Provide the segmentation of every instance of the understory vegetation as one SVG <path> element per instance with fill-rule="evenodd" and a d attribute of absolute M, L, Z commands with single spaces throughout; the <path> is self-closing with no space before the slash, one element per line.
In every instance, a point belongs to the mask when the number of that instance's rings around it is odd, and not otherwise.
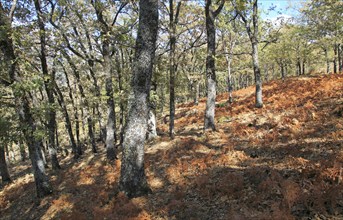
<path fill-rule="evenodd" d="M 311 0 L 285 1 L 251 0 L 0 0 L 0 219 L 343 219 L 343 114 L 343 2 L 339 0 Z"/>
<path fill-rule="evenodd" d="M 173 141 L 168 138 L 168 125 L 163 123 L 163 116 L 157 120 L 159 137 L 147 143 L 145 165 L 148 182 L 152 190 L 151 194 L 129 200 L 118 188 L 120 165 L 120 159 L 113 166 L 107 163 L 104 145 L 98 142 L 99 153 L 94 155 L 89 148 L 78 162 L 70 156 L 61 158 L 62 170 L 55 172 L 48 170 L 55 191 L 37 204 L 32 196 L 36 190 L 28 162 L 10 165 L 10 172 L 13 176 L 13 183 L 3 186 L 0 196 L 1 219 L 209 219 L 300 219 L 304 218 L 321 219 L 339 219 L 343 217 L 343 194 L 342 175 L 343 153 L 343 74 L 322 76 L 315 75 L 297 78 L 289 78 L 284 81 L 276 80 L 265 84 L 265 108 L 257 110 L 254 106 L 254 88 L 250 87 L 234 92 L 233 97 L 235 101 L 231 106 L 227 104 L 227 93 L 219 95 L 217 101 L 217 131 L 203 134 L 202 123 L 205 100 L 201 99 L 198 107 L 191 102 L 177 105 L 175 129 L 178 134 Z"/>

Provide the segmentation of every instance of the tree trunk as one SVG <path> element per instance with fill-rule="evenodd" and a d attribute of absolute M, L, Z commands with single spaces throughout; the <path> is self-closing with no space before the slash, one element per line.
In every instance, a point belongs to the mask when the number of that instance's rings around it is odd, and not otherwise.
<path fill-rule="evenodd" d="M 93 122 L 91 118 L 92 117 L 87 117 L 88 133 L 89 136 L 92 149 L 93 154 L 94 153 L 97 153 L 97 150 L 95 140 L 93 129 Z"/>
<path fill-rule="evenodd" d="M 28 97 L 26 91 L 22 91 L 21 94 L 17 91 L 13 91 L 16 100 L 17 110 L 19 115 L 20 127 L 28 144 L 30 157 L 32 164 L 33 172 L 37 191 L 37 195 L 39 198 L 43 197 L 48 194 L 52 193 L 52 189 L 45 172 L 44 162 L 42 161 L 40 144 L 39 140 L 37 140 L 35 136 L 36 126 L 35 122 L 32 116 Z M 3 54 L 5 58 L 11 61 L 7 66 L 10 79 L 14 82 L 20 83 L 21 79 L 16 69 L 16 58 L 14 52 L 13 44 L 11 38 L 11 24 L 10 19 L 6 16 L 1 4 L 0 5 L 0 26 L 5 27 L 0 29 L 0 47 Z"/>
<path fill-rule="evenodd" d="M 8 170 L 6 161 L 5 156 L 5 154 L 4 147 L 0 147 L 0 171 L 2 179 L 2 182 L 6 184 L 6 183 L 11 182 L 11 180 Z"/>
<path fill-rule="evenodd" d="M 10 164 L 11 161 L 10 160 L 9 149 L 7 143 L 4 148 L 5 154 L 9 161 Z"/>
<path fill-rule="evenodd" d="M 258 109 L 263 107 L 262 94 L 262 80 L 259 63 L 258 50 L 258 5 L 257 0 L 255 0 L 253 6 L 253 25 L 254 29 L 253 33 L 253 37 L 251 37 L 252 46 L 252 50 L 253 64 L 255 80 L 256 88 L 255 101 L 255 105 Z"/>
<path fill-rule="evenodd" d="M 215 19 L 220 12 L 223 6 L 224 2 L 222 0 L 221 4 L 216 11 L 213 11 L 212 6 L 212 0 L 206 0 L 205 10 L 206 20 L 207 45 L 206 71 L 207 83 L 207 97 L 205 114 L 204 123 L 204 130 L 211 129 L 214 131 L 216 130 L 215 125 L 215 111 L 216 89 L 216 83 L 215 64 L 215 60 L 216 50 L 215 46 L 216 42 L 216 38 Z"/>
<path fill-rule="evenodd" d="M 300 76 L 301 74 L 301 65 L 300 58 L 297 58 L 297 76 Z"/>
<path fill-rule="evenodd" d="M 37 20 L 40 31 L 39 30 L 40 42 L 40 57 L 42 70 L 44 77 L 44 84 L 48 99 L 49 106 L 48 113 L 48 127 L 49 143 L 48 148 L 52 166 L 52 169 L 56 170 L 61 168 L 58 161 L 55 140 L 56 116 L 55 108 L 53 106 L 55 103 L 53 92 L 54 78 L 54 70 L 51 75 L 49 75 L 46 55 L 46 51 L 45 44 L 46 46 L 45 26 L 41 16 L 43 16 L 41 11 L 40 0 L 35 0 L 34 2 L 37 15 Z"/>
<path fill-rule="evenodd" d="M 281 77 L 283 81 L 285 78 L 285 71 L 284 64 L 281 63 L 280 65 L 281 67 Z"/>
<path fill-rule="evenodd" d="M 338 68 L 339 72 L 342 72 L 343 68 L 342 61 L 343 63 L 342 58 L 341 44 L 338 44 L 337 47 L 338 62 Z"/>
<path fill-rule="evenodd" d="M 340 67 L 340 71 L 343 72 L 343 56 L 342 58 L 343 54 L 343 44 L 341 45 L 340 46 L 340 51 L 339 55 L 341 62 Z"/>
<path fill-rule="evenodd" d="M 72 126 L 67 108 L 65 104 L 63 95 L 58 86 L 57 84 L 55 87 L 58 99 L 59 105 L 61 106 L 63 115 L 65 120 L 65 126 L 68 133 L 72 149 L 72 153 L 74 154 L 74 158 L 76 159 L 79 158 L 80 154 L 78 153 L 80 153 L 77 148 L 77 145 L 75 141 L 73 133 Z"/>
<path fill-rule="evenodd" d="M 149 140 L 155 138 L 157 135 L 156 126 L 156 122 L 155 111 L 154 107 L 150 106 L 149 109 L 148 125 L 147 132 L 147 139 Z"/>
<path fill-rule="evenodd" d="M 253 46 L 253 63 L 255 79 L 256 88 L 255 99 L 255 105 L 257 108 L 261 108 L 263 107 L 262 94 L 262 79 L 260 71 L 258 56 L 258 46 L 257 42 L 254 42 L 252 48 Z"/>
<path fill-rule="evenodd" d="M 66 52 L 61 50 L 64 56 L 67 60 L 72 69 L 77 82 L 77 86 L 78 86 L 80 92 L 81 98 L 85 106 L 85 108 L 81 109 L 82 117 L 83 120 L 83 115 L 87 115 L 88 137 L 89 136 L 92 149 L 93 153 L 95 153 L 97 152 L 96 147 L 94 134 L 93 129 L 93 123 L 91 117 L 90 106 L 84 91 L 81 81 L 80 75 L 75 65 L 72 61 L 71 57 Z M 84 131 L 85 131 L 84 127 L 83 130 Z"/>
<path fill-rule="evenodd" d="M 330 64 L 328 56 L 328 52 L 327 48 L 324 48 L 325 57 L 326 63 L 326 74 L 329 74 L 330 70 Z"/>
<path fill-rule="evenodd" d="M 302 75 L 305 75 L 305 58 L 302 63 Z"/>
<path fill-rule="evenodd" d="M 231 104 L 233 101 L 232 95 L 233 89 L 232 80 L 231 67 L 232 55 L 229 55 L 228 52 L 226 44 L 224 39 L 224 44 L 225 57 L 227 64 L 227 72 L 228 70 L 227 80 L 228 98 L 228 102 Z M 230 53 L 232 53 L 232 50 L 234 42 L 230 42 Z"/>
<path fill-rule="evenodd" d="M 94 69 L 94 61 L 92 60 L 90 60 L 88 61 L 90 74 L 93 80 L 93 85 L 95 89 L 95 94 L 97 98 L 96 102 L 95 100 L 94 112 L 94 116 L 97 115 L 97 117 L 100 131 L 100 139 L 102 142 L 106 142 L 102 139 L 103 137 L 103 135 L 101 133 L 101 129 L 102 125 L 101 122 L 101 118 L 102 118 L 99 106 L 99 102 L 101 94 L 100 92 L 100 88 L 98 84 L 97 78 Z M 93 121 L 91 117 L 90 117 L 86 120 L 88 121 L 90 120 L 93 127 L 92 131 L 94 139 L 95 127 L 95 123 L 93 123 Z M 94 148 L 95 150 L 96 148 L 96 146 L 92 144 L 92 148 L 94 153 L 97 151 L 94 152 Z M 95 139 L 94 142 L 91 138 L 91 143 L 95 143 Z M 89 125 L 88 126 L 89 128 Z"/>
<path fill-rule="evenodd" d="M 197 105 L 199 104 L 200 88 L 200 80 L 196 80 L 195 83 L 195 89 L 194 100 L 194 104 Z"/>
<path fill-rule="evenodd" d="M 170 99 L 170 113 L 169 130 L 169 134 L 170 138 L 174 138 L 175 133 L 174 130 L 175 108 L 175 75 L 176 67 L 175 60 L 176 38 L 176 25 L 178 21 L 178 16 L 181 2 L 179 2 L 176 11 L 175 15 L 174 12 L 174 2 L 173 0 L 169 0 L 169 34 L 170 44 L 169 63 L 169 67 L 170 79 L 169 83 Z"/>
<path fill-rule="evenodd" d="M 139 24 L 136 42 L 136 47 L 135 58 L 133 67 L 132 90 L 133 88 L 134 99 L 130 102 L 128 118 L 124 136 L 123 151 L 119 188 L 129 197 L 135 197 L 143 195 L 151 191 L 147 183 L 147 182 L 144 170 L 144 145 L 146 137 L 148 113 L 149 113 L 148 102 L 153 64 L 155 53 L 158 24 L 158 0 L 140 0 L 139 5 Z"/>
<path fill-rule="evenodd" d="M 103 17 L 101 7 L 99 9 L 100 3 L 96 1 L 94 6 L 96 10 L 98 20 L 101 24 L 102 31 L 101 33 L 103 41 L 102 44 L 104 62 L 102 63 L 104 72 L 105 73 L 106 83 L 105 87 L 106 91 L 107 101 L 107 113 L 106 136 L 106 143 L 105 141 L 107 152 L 107 159 L 112 161 L 116 159 L 117 151 L 116 153 L 115 144 L 117 140 L 116 137 L 116 133 L 115 129 L 116 125 L 115 106 L 113 94 L 112 68 L 110 54 L 110 40 L 108 35 L 109 33 L 109 28 Z"/>
<path fill-rule="evenodd" d="M 21 161 L 23 162 L 27 159 L 27 155 L 25 149 L 25 147 L 22 140 L 19 140 L 18 143 L 19 148 L 20 152 Z"/>
<path fill-rule="evenodd" d="M 78 155 L 82 155 L 82 150 L 80 140 L 80 122 L 79 117 L 78 108 L 75 103 L 73 92 L 72 88 L 71 87 L 68 75 L 66 70 L 63 64 L 61 62 L 61 65 L 63 69 L 65 74 L 66 80 L 68 87 L 69 90 L 68 91 L 69 97 L 71 100 L 72 105 L 73 109 L 75 124 L 76 142 L 76 150 L 78 151 L 74 152 L 78 154 Z M 76 91 L 76 87 L 75 85 L 75 89 Z M 72 129 L 71 130 L 72 132 Z"/>
<path fill-rule="evenodd" d="M 256 87 L 255 98 L 255 105 L 258 109 L 263 107 L 262 96 L 262 80 L 260 68 L 259 64 L 258 51 L 258 20 L 258 1 L 254 0 L 253 4 L 252 23 L 252 27 L 251 29 L 250 23 L 245 16 L 241 11 L 237 11 L 241 17 L 244 23 L 251 42 L 252 48 L 252 54 L 253 68 L 255 80 Z"/>
<path fill-rule="evenodd" d="M 115 57 L 116 61 L 116 67 L 118 79 L 118 85 L 120 94 L 122 94 L 124 92 L 122 74 L 122 69 L 124 68 L 121 68 L 119 56 L 120 55 L 121 59 L 121 63 L 124 63 L 124 55 L 122 49 L 121 49 L 116 52 L 118 52 Z M 119 124 L 119 145 L 122 146 L 124 138 L 124 110 L 125 112 L 124 105 L 124 100 L 120 100 L 119 107 L 120 107 Z M 120 51 L 120 54 L 119 53 Z"/>
<path fill-rule="evenodd" d="M 29 155 L 32 163 L 32 167 L 34 175 L 36 186 L 37 197 L 40 198 L 52 193 L 52 188 L 50 184 L 47 176 L 45 173 L 45 166 L 46 162 L 44 162 L 43 153 L 41 147 L 41 142 L 35 138 L 36 126 L 30 110 L 29 103 L 27 97 L 22 97 L 20 101 L 18 101 L 18 105 L 20 106 L 18 110 L 20 122 L 22 125 L 22 129 L 27 143 L 29 148 Z"/>
<path fill-rule="evenodd" d="M 334 66 L 334 73 L 337 73 L 337 44 L 335 44 L 334 47 L 334 58 L 333 62 Z"/>
<path fill-rule="evenodd" d="M 115 144 L 117 140 L 116 138 L 115 125 L 116 125 L 115 108 L 113 93 L 113 83 L 112 79 L 111 62 L 109 51 L 109 39 L 105 39 L 103 43 L 103 58 L 104 56 L 103 68 L 105 73 L 106 79 L 106 83 L 107 107 L 107 114 L 106 135 L 106 143 L 107 155 L 107 159 L 112 160 L 116 159 L 116 155 L 117 153 L 115 148 Z"/>
<path fill-rule="evenodd" d="M 45 141 L 40 140 L 39 142 L 41 143 L 39 143 L 40 149 L 40 155 L 44 164 L 44 167 L 47 168 L 49 167 L 47 162 L 46 155 L 46 149 L 45 151 L 46 145 L 47 145 Z"/>

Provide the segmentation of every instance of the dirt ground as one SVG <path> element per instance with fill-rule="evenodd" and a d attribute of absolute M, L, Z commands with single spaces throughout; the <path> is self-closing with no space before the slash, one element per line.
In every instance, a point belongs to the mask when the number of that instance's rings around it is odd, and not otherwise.
<path fill-rule="evenodd" d="M 343 219 L 343 74 L 332 75 L 292 78 L 281 81 L 271 81 L 264 85 L 264 106 L 261 110 L 254 108 L 254 86 L 233 93 L 234 102 L 231 106 L 226 102 L 228 94 L 222 94 L 217 97 L 216 119 L 217 131 L 204 133 L 202 129 L 205 104 L 205 98 L 196 106 L 191 103 L 182 104 L 177 107 L 176 122 L 176 139 L 170 140 L 167 135 L 168 127 L 161 118 L 158 122 L 159 137 L 147 143 L 145 163 L 148 180 L 152 190 L 152 194 L 130 200 L 117 189 L 120 171 L 120 160 L 112 164 L 107 163 L 103 145 L 99 145 L 100 152 L 95 155 L 88 151 L 76 162 L 70 157 L 60 158 L 63 169 L 56 173 L 48 170 L 55 193 L 38 202 L 35 198 L 35 188 L 28 161 L 11 167 L 10 172 L 14 181 L 10 185 L 1 186 L 0 199 L 0 219 L 7 219 L 240 219 Z"/>

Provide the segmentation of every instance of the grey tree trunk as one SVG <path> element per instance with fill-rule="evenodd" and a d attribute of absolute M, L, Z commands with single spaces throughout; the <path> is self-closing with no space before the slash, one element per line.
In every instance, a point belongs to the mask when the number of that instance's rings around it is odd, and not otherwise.
<path fill-rule="evenodd" d="M 117 153 L 115 148 L 116 138 L 116 134 L 115 127 L 116 123 L 115 108 L 113 93 L 113 83 L 112 78 L 111 63 L 109 51 L 109 43 L 107 38 L 106 42 L 103 42 L 103 55 L 104 59 L 103 66 L 106 77 L 106 83 L 107 107 L 107 114 L 106 135 L 106 143 L 107 155 L 107 159 L 112 160 L 116 158 Z"/>
<path fill-rule="evenodd" d="M 106 135 L 106 139 L 105 141 L 107 153 L 107 159 L 111 161 L 116 159 L 116 151 L 115 147 L 116 139 L 115 124 L 116 126 L 115 106 L 113 94 L 112 68 L 110 54 L 110 40 L 108 35 L 110 31 L 110 29 L 103 16 L 103 11 L 104 7 L 100 1 L 94 0 L 92 4 L 96 12 L 98 22 L 99 22 L 101 30 L 102 42 L 102 54 L 104 60 L 102 64 L 105 77 L 105 85 L 107 100 L 107 112 Z"/>
<path fill-rule="evenodd" d="M 65 104 L 63 95 L 58 86 L 56 84 L 55 89 L 57 94 L 59 105 L 61 106 L 63 115 L 65 120 L 65 126 L 68 133 L 72 149 L 72 153 L 74 154 L 74 159 L 78 159 L 80 155 L 78 151 L 77 146 L 73 133 L 72 126 L 67 108 Z"/>
<path fill-rule="evenodd" d="M 25 147 L 22 140 L 19 140 L 18 143 L 19 148 L 20 152 L 21 161 L 23 161 L 23 162 L 27 159 L 27 155 L 26 152 Z"/>
<path fill-rule="evenodd" d="M 200 88 L 200 80 L 196 80 L 195 83 L 195 91 L 196 89 L 194 96 L 194 104 L 197 105 L 199 104 Z"/>
<path fill-rule="evenodd" d="M 334 47 L 334 62 L 333 60 L 334 66 L 334 73 L 337 73 L 337 68 L 338 70 L 337 65 L 337 52 L 338 48 L 337 50 L 337 44 L 335 44 Z"/>
<path fill-rule="evenodd" d="M 253 68 L 255 80 L 256 87 L 255 98 L 255 105 L 258 109 L 263 107 L 262 94 L 262 80 L 260 68 L 259 64 L 258 49 L 258 0 L 254 0 L 253 4 L 252 21 L 252 25 L 253 29 L 251 29 L 250 24 L 250 23 L 242 12 L 236 9 L 242 19 L 244 23 L 251 42 L 252 48 L 252 54 Z"/>
<path fill-rule="evenodd" d="M 88 135 L 89 136 L 92 149 L 93 153 L 96 153 L 97 151 L 96 147 L 94 134 L 93 129 L 93 123 L 91 117 L 90 106 L 85 94 L 81 81 L 80 75 L 77 68 L 73 62 L 72 61 L 71 57 L 65 51 L 61 50 L 61 51 L 63 55 L 67 60 L 71 68 L 76 79 L 78 88 L 80 92 L 81 98 L 85 106 L 85 110 L 81 109 L 82 116 L 85 115 L 87 115 L 87 117 Z M 81 150 L 81 146 L 78 146 L 79 150 Z M 83 130 L 84 131 L 85 131 L 84 127 Z"/>
<path fill-rule="evenodd" d="M 32 163 L 32 167 L 34 175 L 36 186 L 37 197 L 40 198 L 52 193 L 52 188 L 50 184 L 47 176 L 45 173 L 45 164 L 41 147 L 41 141 L 36 139 L 34 135 L 36 131 L 36 125 L 30 111 L 29 101 L 28 101 L 27 97 L 21 97 L 20 102 L 18 98 L 18 106 L 20 106 L 18 110 L 21 126 L 27 143 L 29 148 L 29 155 Z"/>
<path fill-rule="evenodd" d="M 124 91 L 123 84 L 122 73 L 122 69 L 123 69 L 120 64 L 121 63 L 124 63 L 124 57 L 123 50 L 121 49 L 119 51 L 118 49 L 115 57 L 116 67 L 116 68 L 118 79 L 118 85 L 120 93 Z M 120 100 L 119 107 L 120 107 L 119 122 L 119 145 L 122 146 L 124 138 L 124 105 L 123 100 Z M 120 63 L 120 57 L 122 62 L 121 62 Z"/>
<path fill-rule="evenodd" d="M 325 57 L 326 61 L 326 73 L 329 74 L 330 70 L 330 64 L 328 56 L 328 52 L 327 48 L 324 48 Z"/>
<path fill-rule="evenodd" d="M 69 97 L 71 101 L 73 109 L 75 124 L 76 142 L 76 149 L 75 154 L 76 152 L 79 156 L 82 155 L 82 152 L 80 140 L 80 123 L 78 109 L 75 103 L 73 92 L 73 89 L 72 89 L 70 84 L 69 77 L 63 63 L 60 63 L 62 67 L 65 74 L 67 84 Z M 76 89 L 76 84 L 75 87 Z"/>
<path fill-rule="evenodd" d="M 5 156 L 5 151 L 3 146 L 1 147 L 0 148 L 0 171 L 2 179 L 2 182 L 6 184 L 7 183 L 11 182 L 11 180 L 8 170 L 6 161 Z"/>
<path fill-rule="evenodd" d="M 30 104 L 26 91 L 22 91 L 19 94 L 18 91 L 12 91 L 15 96 L 18 114 L 19 115 L 20 127 L 28 144 L 29 148 L 29 153 L 32 164 L 33 172 L 36 186 L 37 194 L 39 198 L 43 197 L 48 194 L 52 193 L 52 188 L 49 182 L 48 178 L 45 173 L 45 169 L 41 154 L 40 141 L 36 139 L 34 134 L 36 130 L 36 125 L 31 113 Z M 16 68 L 16 58 L 14 52 L 13 44 L 11 38 L 11 23 L 9 17 L 7 17 L 4 10 L 0 3 L 0 24 L 3 28 L 0 29 L 0 46 L 2 54 L 11 62 L 7 63 L 6 68 L 8 68 L 9 78 L 12 84 L 14 82 L 20 83 L 21 79 Z"/>
<path fill-rule="evenodd" d="M 40 44 L 40 57 L 42 70 L 44 77 L 44 84 L 48 99 L 49 106 L 48 115 L 48 127 L 49 141 L 48 148 L 51 161 L 52 169 L 56 170 L 61 168 L 58 161 L 55 140 L 56 116 L 55 108 L 53 106 L 55 103 L 53 92 L 54 80 L 54 72 L 50 75 L 48 71 L 48 68 L 46 56 L 46 43 L 45 26 L 41 16 L 43 16 L 41 11 L 40 0 L 35 0 L 34 2 L 37 15 L 37 20 L 39 28 Z"/>
<path fill-rule="evenodd" d="M 63 69 L 65 74 L 66 80 L 68 87 L 68 91 L 69 97 L 71 101 L 73 109 L 75 124 L 76 142 L 76 150 L 78 151 L 74 152 L 78 154 L 78 155 L 82 155 L 82 150 L 80 140 L 80 123 L 78 109 L 75 103 L 73 92 L 72 88 L 71 87 L 68 75 L 66 70 L 63 64 L 61 62 L 61 65 Z"/>
<path fill-rule="evenodd" d="M 147 132 L 147 139 L 149 140 L 155 138 L 157 135 L 156 126 L 156 122 L 155 111 L 154 113 L 155 109 L 154 108 L 150 106 L 149 109 L 148 125 Z"/>
<path fill-rule="evenodd" d="M 226 42 L 223 35 L 223 45 L 225 54 L 225 58 L 227 63 L 227 69 L 228 73 L 227 78 L 227 85 L 228 93 L 229 99 L 228 97 L 228 102 L 231 103 L 233 102 L 232 91 L 233 93 L 233 83 L 232 79 L 231 68 L 232 54 L 235 43 L 235 39 L 233 39 L 233 37 L 231 33 L 230 34 L 230 41 L 229 50 L 228 52 Z"/>
<path fill-rule="evenodd" d="M 296 63 L 297 67 L 297 76 L 300 76 L 301 74 L 301 64 L 299 56 L 297 59 L 297 65 Z"/>
<path fill-rule="evenodd" d="M 253 64 L 255 79 L 256 88 L 255 99 L 255 105 L 258 109 L 263 107 L 262 94 L 262 80 L 259 63 L 258 50 L 258 39 L 257 41 L 258 33 L 258 29 L 257 0 L 255 0 L 253 8 L 253 21 L 254 31 L 252 41 L 252 49 L 253 55 L 252 53 L 253 60 Z"/>
<path fill-rule="evenodd" d="M 339 72 L 342 72 L 343 70 L 343 66 L 342 51 L 342 44 L 338 44 L 338 53 L 337 51 L 338 55 L 338 58 Z"/>
<path fill-rule="evenodd" d="M 123 150 L 120 181 L 119 184 L 120 190 L 124 192 L 128 197 L 135 197 L 143 195 L 151 191 L 147 183 L 144 168 L 144 145 L 146 137 L 148 113 L 149 113 L 148 102 L 152 72 L 153 61 L 155 56 L 155 52 L 158 26 L 158 0 L 140 0 L 139 4 L 140 8 L 139 13 L 139 24 L 136 42 L 135 58 L 133 67 L 132 86 L 134 97 L 130 102 L 128 118 L 124 135 Z"/>
<path fill-rule="evenodd" d="M 204 130 L 211 129 L 216 131 L 215 124 L 215 110 L 216 88 L 215 60 L 216 48 L 215 49 L 216 40 L 216 36 L 215 19 L 218 15 L 223 7 L 225 1 L 221 1 L 220 5 L 216 11 L 213 10 L 212 5 L 212 0 L 206 0 L 205 10 L 206 20 L 207 44 L 206 72 L 207 84 L 207 97 L 205 114 L 204 123 Z"/>
<path fill-rule="evenodd" d="M 169 136 L 174 139 L 175 134 L 174 130 L 175 108 L 175 77 L 176 67 L 175 60 L 176 38 L 176 26 L 178 22 L 178 17 L 181 4 L 181 0 L 178 4 L 177 7 L 175 14 L 174 13 L 174 2 L 173 0 L 169 0 L 169 31 L 170 45 L 169 62 L 169 66 L 170 80 L 169 84 L 170 98 L 170 111 L 169 132 Z"/>

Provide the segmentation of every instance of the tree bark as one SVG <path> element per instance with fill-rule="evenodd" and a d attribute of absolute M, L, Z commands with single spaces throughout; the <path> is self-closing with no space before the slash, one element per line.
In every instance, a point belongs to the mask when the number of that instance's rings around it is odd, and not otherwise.
<path fill-rule="evenodd" d="M 76 142 L 76 152 L 80 157 L 82 154 L 82 150 L 80 140 L 80 123 L 78 109 L 75 103 L 73 92 L 73 91 L 70 84 L 69 77 L 65 68 L 63 64 L 61 63 L 60 63 L 62 67 L 65 74 L 68 90 L 69 97 L 71 101 L 73 109 L 75 124 Z"/>
<path fill-rule="evenodd" d="M 22 140 L 19 140 L 18 143 L 19 148 L 20 152 L 21 161 L 23 162 L 27 159 L 27 155 L 25 149 L 25 147 Z"/>
<path fill-rule="evenodd" d="M 194 104 L 197 105 L 199 104 L 200 88 L 200 80 L 196 80 L 195 83 L 195 89 L 194 100 Z"/>
<path fill-rule="evenodd" d="M 63 115 L 65 120 L 65 126 L 68 133 L 72 149 L 72 153 L 74 154 L 74 159 L 78 159 L 80 155 L 78 150 L 77 147 L 73 133 L 72 126 L 67 108 L 65 104 L 63 95 L 58 86 L 57 84 L 55 87 L 58 99 L 59 105 L 61 106 Z"/>
<path fill-rule="evenodd" d="M 340 44 L 338 44 L 338 50 L 337 48 L 338 58 L 339 72 L 342 72 L 343 70 L 343 66 L 342 51 L 342 45 Z"/>
<path fill-rule="evenodd" d="M 280 64 L 281 70 L 281 79 L 284 80 L 285 78 L 285 68 L 283 63 Z"/>
<path fill-rule="evenodd" d="M 227 69 L 228 73 L 227 78 L 228 99 L 228 101 L 230 104 L 233 103 L 233 99 L 232 95 L 233 89 L 233 84 L 231 71 L 231 67 L 232 55 L 231 55 L 233 51 L 234 43 L 235 45 L 235 40 L 231 39 L 233 38 L 231 32 L 230 35 L 230 49 L 228 52 L 226 42 L 223 38 L 223 45 L 225 54 L 225 58 L 227 63 Z M 223 37 L 224 39 L 224 36 Z"/>
<path fill-rule="evenodd" d="M 49 141 L 48 148 L 51 161 L 52 169 L 56 170 L 61 168 L 58 161 L 55 140 L 56 116 L 55 108 L 54 106 L 55 102 L 53 92 L 54 78 L 54 70 L 51 75 L 49 75 L 46 55 L 46 39 L 45 26 L 41 16 L 43 16 L 41 11 L 40 0 L 35 0 L 34 3 L 37 15 L 37 20 L 39 28 L 40 44 L 40 57 L 42 70 L 44 77 L 44 84 L 48 99 L 49 106 L 48 111 L 48 129 Z"/>
<path fill-rule="evenodd" d="M 84 91 L 81 81 L 80 75 L 74 63 L 73 63 L 69 54 L 62 50 L 61 51 L 63 55 L 67 60 L 70 66 L 73 71 L 74 75 L 76 79 L 78 88 L 80 92 L 81 98 L 85 106 L 84 110 L 81 111 L 82 112 L 83 111 L 84 115 L 87 115 L 88 137 L 89 136 L 92 149 L 93 153 L 96 153 L 97 151 L 96 147 L 94 134 L 93 130 L 93 126 L 91 116 L 90 106 Z"/>
<path fill-rule="evenodd" d="M 338 70 L 337 65 L 337 44 L 335 44 L 334 47 L 334 62 L 333 60 L 334 66 L 334 73 L 337 73 L 337 68 Z"/>
<path fill-rule="evenodd" d="M 128 120 L 127 123 L 124 136 L 123 151 L 119 188 L 129 197 L 137 197 L 145 194 L 151 191 L 147 183 L 147 182 L 144 170 L 144 145 L 146 137 L 148 113 L 149 113 L 148 102 L 152 72 L 153 61 L 155 56 L 155 52 L 158 26 L 158 0 L 140 0 L 139 5 L 139 24 L 136 42 L 135 58 L 133 67 L 132 90 L 133 88 L 134 99 L 130 101 Z"/>
<path fill-rule="evenodd" d="M 255 105 L 258 109 L 263 107 L 262 94 L 262 80 L 259 63 L 258 52 L 258 39 L 257 41 L 258 33 L 258 23 L 257 6 L 258 8 L 257 0 L 255 0 L 253 7 L 253 23 L 254 29 L 253 38 L 251 39 L 252 43 L 252 49 L 253 55 L 252 53 L 253 60 L 253 64 L 255 79 L 256 88 L 255 101 Z"/>
<path fill-rule="evenodd" d="M 149 140 L 155 138 L 157 136 L 156 125 L 155 108 L 151 106 L 149 106 L 149 113 L 148 122 L 147 135 L 147 139 Z"/>
<path fill-rule="evenodd" d="M 30 104 L 26 91 L 12 91 L 15 96 L 18 114 L 19 115 L 20 127 L 28 144 L 29 148 L 29 153 L 32 164 L 33 172 L 36 186 L 37 196 L 40 198 L 52 193 L 52 188 L 49 182 L 48 178 L 45 173 L 45 169 L 41 154 L 40 141 L 36 138 L 34 134 L 36 130 L 36 125 L 31 113 Z M 16 68 L 16 57 L 14 51 L 13 44 L 11 38 L 11 24 L 10 19 L 6 16 L 1 4 L 0 5 L 0 26 L 5 27 L 0 29 L 0 45 L 1 51 L 6 59 L 12 61 L 5 67 L 8 68 L 9 78 L 13 82 L 21 83 L 21 79 Z"/>
<path fill-rule="evenodd" d="M 0 171 L 2 179 L 2 182 L 6 184 L 7 183 L 11 182 L 11 180 L 8 170 L 6 161 L 5 156 L 5 154 L 4 147 L 0 147 Z"/>
<path fill-rule="evenodd" d="M 45 173 L 45 166 L 46 162 L 44 162 L 43 153 L 41 147 L 41 141 L 36 139 L 34 134 L 36 130 L 36 125 L 32 116 L 29 102 L 27 97 L 21 97 L 20 100 L 18 99 L 18 112 L 21 125 L 25 138 L 29 148 L 29 155 L 32 163 L 32 167 L 34 175 L 36 186 L 37 197 L 40 198 L 52 193 L 52 188 L 50 184 L 47 176 Z"/>
<path fill-rule="evenodd" d="M 254 0 L 253 5 L 252 20 L 252 24 L 253 30 L 251 29 L 250 24 L 245 16 L 242 12 L 237 9 L 236 9 L 239 14 L 241 17 L 244 23 L 251 42 L 252 48 L 252 54 L 253 68 L 255 80 L 256 87 L 255 91 L 255 105 L 258 109 L 263 107 L 262 94 L 262 80 L 260 68 L 259 64 L 258 49 L 258 0 Z"/>
<path fill-rule="evenodd" d="M 96 12 L 97 18 L 100 25 L 101 30 L 102 42 L 102 54 L 104 60 L 102 64 L 105 77 L 105 85 L 107 100 L 107 112 L 106 135 L 106 139 L 105 141 L 107 153 L 107 159 L 111 161 L 115 160 L 117 152 L 116 153 L 115 144 L 117 140 L 116 137 L 115 124 L 116 126 L 115 106 L 113 94 L 112 68 L 110 54 L 110 38 L 109 40 L 110 29 L 103 16 L 103 7 L 102 3 L 97 0 L 93 0 L 92 3 L 94 8 Z"/>
<path fill-rule="evenodd" d="M 121 96 L 124 91 L 123 85 L 122 72 L 123 66 L 121 67 L 120 63 L 124 64 L 124 56 L 123 51 L 122 49 L 118 49 L 115 58 L 116 64 L 116 68 L 118 79 L 118 85 L 120 94 Z M 119 107 L 120 107 L 119 122 L 119 145 L 122 146 L 124 138 L 124 110 L 125 112 L 124 104 L 124 100 L 120 100 Z M 121 63 L 119 58 L 119 57 L 121 58 Z"/>
<path fill-rule="evenodd" d="M 327 48 L 324 49 L 326 64 L 326 73 L 329 74 L 330 70 L 330 64 L 328 56 L 328 52 Z"/>
<path fill-rule="evenodd" d="M 170 112 L 169 131 L 169 134 L 170 138 L 174 138 L 175 134 L 174 130 L 175 108 L 175 75 L 176 67 L 175 60 L 176 38 L 176 25 L 178 21 L 178 18 L 181 2 L 179 2 L 176 11 L 174 15 L 174 2 L 173 0 L 169 0 L 169 36 L 170 44 L 169 63 L 169 67 L 170 79 L 169 83 L 170 99 L 170 104 L 169 108 Z"/>
<path fill-rule="evenodd" d="M 212 0 L 206 0 L 205 10 L 206 20 L 207 44 L 206 72 L 207 82 L 207 97 L 205 114 L 204 123 L 204 130 L 211 129 L 214 131 L 216 130 L 215 125 L 214 116 L 215 118 L 215 110 L 216 88 L 216 82 L 215 63 L 216 47 L 215 49 L 216 40 L 216 36 L 215 19 L 220 12 L 224 5 L 224 1 L 221 1 L 221 4 L 216 11 L 213 11 L 212 4 Z"/>
<path fill-rule="evenodd" d="M 106 79 L 106 83 L 107 107 L 107 114 L 106 135 L 106 143 L 107 155 L 107 159 L 112 160 L 116 159 L 117 152 L 116 151 L 115 144 L 117 140 L 116 137 L 115 124 L 116 126 L 115 106 L 113 94 L 113 83 L 112 78 L 111 63 L 109 51 L 109 44 L 108 39 L 103 42 L 103 58 L 104 56 L 103 68 L 105 73 Z"/>

